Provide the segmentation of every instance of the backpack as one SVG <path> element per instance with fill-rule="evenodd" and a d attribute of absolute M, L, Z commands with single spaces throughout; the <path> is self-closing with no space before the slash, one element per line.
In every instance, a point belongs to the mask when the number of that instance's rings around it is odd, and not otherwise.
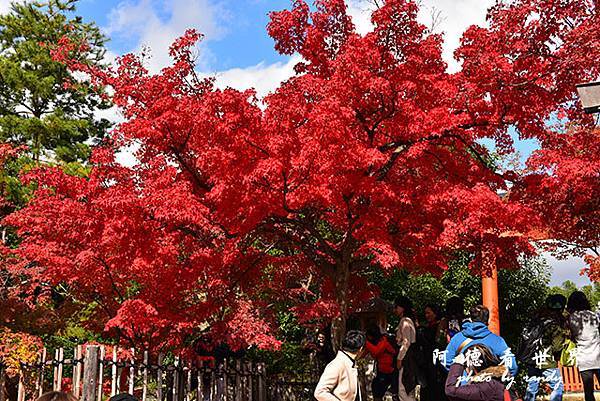
<path fill-rule="evenodd" d="M 546 328 L 555 323 L 552 319 L 548 318 L 544 319 L 533 319 L 523 330 L 520 337 L 516 355 L 517 360 L 529 366 L 535 366 L 534 358 L 537 353 L 543 350 L 543 338 Z"/>

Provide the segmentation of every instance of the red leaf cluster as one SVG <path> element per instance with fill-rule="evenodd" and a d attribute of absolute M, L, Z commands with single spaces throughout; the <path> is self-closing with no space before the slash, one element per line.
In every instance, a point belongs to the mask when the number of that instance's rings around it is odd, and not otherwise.
<path fill-rule="evenodd" d="M 170 49 L 175 62 L 157 75 L 149 75 L 138 56 L 124 55 L 114 71 L 88 71 L 94 80 L 112 87 L 115 101 L 128 119 L 113 132 L 114 148 L 97 149 L 90 179 L 72 177 L 52 168 L 30 174 L 40 185 L 32 204 L 8 218 L 24 239 L 15 253 L 22 260 L 10 269 L 33 276 L 32 282 L 66 283 L 77 299 L 97 303 L 97 319 L 128 340 L 152 346 L 182 346 L 188 337 L 203 330 L 236 346 L 276 347 L 270 305 L 277 300 L 292 302 L 303 320 L 342 316 L 369 292 L 363 273 L 370 268 L 442 272 L 455 251 L 468 250 L 474 257 L 473 268 L 481 271 L 493 265 L 513 269 L 520 254 L 534 252 L 528 234 L 543 223 L 538 210 L 523 198 L 510 195 L 520 173 L 500 171 L 480 139 L 492 138 L 502 152 L 512 150 L 508 127 L 516 127 L 520 136 L 550 142 L 562 136 L 547 128 L 547 120 L 563 109 L 574 119 L 580 115 L 574 102 L 574 82 L 598 75 L 598 11 L 590 1 L 524 0 L 501 2 L 489 12 L 489 28 L 470 27 L 456 53 L 464 68 L 449 74 L 441 55 L 442 36 L 432 34 L 416 20 L 418 6 L 411 0 L 387 0 L 373 15 L 374 31 L 362 36 L 355 32 L 342 0 L 316 0 L 313 9 L 303 0 L 295 0 L 291 9 L 273 13 L 268 29 L 280 53 L 302 55 L 296 74 L 259 103 L 252 91 L 221 90 L 195 74 L 191 47 L 200 36 L 191 30 Z M 128 169 L 114 163 L 114 152 L 121 145 L 136 145 L 138 164 Z M 75 63 L 71 68 L 89 68 Z"/>

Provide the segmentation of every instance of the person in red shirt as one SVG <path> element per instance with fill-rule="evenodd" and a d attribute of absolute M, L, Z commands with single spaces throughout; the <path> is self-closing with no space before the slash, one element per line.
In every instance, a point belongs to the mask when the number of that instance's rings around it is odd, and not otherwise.
<path fill-rule="evenodd" d="M 382 401 L 388 388 L 394 401 L 398 399 L 398 371 L 396 367 L 396 362 L 397 350 L 387 337 L 381 333 L 381 330 L 376 326 L 370 326 L 366 332 L 367 337 L 366 350 L 376 360 L 377 374 L 372 383 L 372 389 L 374 401 Z"/>

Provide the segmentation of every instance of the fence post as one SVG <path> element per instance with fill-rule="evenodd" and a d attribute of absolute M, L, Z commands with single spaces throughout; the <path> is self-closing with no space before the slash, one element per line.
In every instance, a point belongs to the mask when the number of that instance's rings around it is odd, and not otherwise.
<path fill-rule="evenodd" d="M 105 360 L 105 348 L 104 346 L 100 346 L 100 354 L 99 365 L 98 370 L 99 368 L 98 381 L 98 388 L 97 392 L 98 400 L 96 401 L 102 401 L 103 391 L 103 381 L 104 367 L 103 363 Z"/>
<path fill-rule="evenodd" d="M 40 358 L 41 362 L 38 374 L 36 391 L 37 389 L 37 396 L 40 397 L 44 392 L 44 373 L 46 365 L 47 349 L 44 347 L 42 351 L 41 356 Z M 5 401 L 3 400 L 0 398 L 1 401 Z"/>
<path fill-rule="evenodd" d="M 185 389 L 186 387 L 184 401 L 189 401 L 193 398 L 191 397 L 192 389 L 192 366 L 191 364 L 188 360 L 185 365 L 186 370 L 187 369 L 186 376 Z"/>
<path fill-rule="evenodd" d="M 179 395 L 179 377 L 180 361 L 179 357 L 175 357 L 174 366 L 175 368 L 173 372 L 173 388 L 172 386 L 173 401 L 180 401 Z"/>
<path fill-rule="evenodd" d="M 235 387 L 234 400 L 237 401 L 241 401 L 242 399 L 242 395 L 243 391 L 242 387 L 241 366 L 241 362 L 239 359 L 235 361 Z"/>
<path fill-rule="evenodd" d="M 263 363 L 259 363 L 257 367 L 258 369 L 258 401 L 265 401 L 267 400 L 266 393 L 266 382 L 265 377 L 266 373 L 265 370 L 265 366 Z"/>
<path fill-rule="evenodd" d="M 222 399 L 225 401 L 229 401 L 228 394 L 228 380 L 229 366 L 228 361 L 226 358 L 223 362 L 221 369 L 222 377 L 221 381 L 222 387 L 221 385 L 222 391 Z"/>
<path fill-rule="evenodd" d="M 246 399 L 249 401 L 253 401 L 253 366 L 252 362 L 248 361 L 247 360 L 244 366 L 245 366 L 246 387 L 246 392 L 247 394 Z"/>
<path fill-rule="evenodd" d="M 54 358 L 52 362 L 53 362 L 53 385 L 52 390 L 55 391 L 59 391 L 58 382 L 59 378 L 58 380 L 59 375 L 58 373 L 59 369 L 58 366 L 60 362 L 59 353 L 59 349 L 55 349 Z"/>
<path fill-rule="evenodd" d="M 131 363 L 130 369 L 129 382 L 129 386 L 128 391 L 129 389 L 129 394 L 133 395 L 134 391 L 135 381 L 135 358 L 134 360 L 135 353 L 135 349 L 131 347 L 131 359 L 130 363 Z"/>
<path fill-rule="evenodd" d="M 162 389 L 163 385 L 162 369 L 163 367 L 162 365 L 164 357 L 162 353 L 159 353 L 158 359 L 157 378 L 157 389 L 156 387 L 157 395 L 157 399 L 158 401 L 162 401 L 163 397 Z"/>
<path fill-rule="evenodd" d="M 99 354 L 100 348 L 94 345 L 86 346 L 85 360 L 84 358 L 83 387 L 83 394 L 82 401 L 97 401 L 98 381 Z"/>
<path fill-rule="evenodd" d="M 117 347 L 116 345 L 113 349 L 112 361 L 111 378 L 111 397 L 117 394 L 118 390 L 117 388 L 118 378 L 118 372 L 117 361 L 118 363 L 117 354 Z"/>
<path fill-rule="evenodd" d="M 203 361 L 200 361 L 200 362 L 196 364 L 197 368 L 196 373 L 197 380 L 196 395 L 196 400 L 200 401 L 204 400 L 204 396 L 203 377 L 202 373 L 203 371 L 203 365 L 204 367 Z"/>
<path fill-rule="evenodd" d="M 22 371 L 19 375 L 18 388 L 18 392 L 17 401 L 25 401 L 26 393 L 25 395 L 26 391 L 23 376 L 23 375 Z"/>
<path fill-rule="evenodd" d="M 73 381 L 72 383 L 73 393 L 77 399 L 80 395 L 81 386 L 81 382 L 82 362 L 81 360 L 83 355 L 82 349 L 83 349 L 81 345 L 77 345 L 74 349 L 73 364 Z"/>
<path fill-rule="evenodd" d="M 146 351 L 144 351 L 144 358 L 143 379 L 142 400 L 142 401 L 146 401 L 147 397 L 148 383 L 148 371 L 149 357 L 149 353 L 146 349 Z"/>
<path fill-rule="evenodd" d="M 6 378 L 5 371 L 4 367 L 0 367 L 0 401 L 6 401 Z"/>
<path fill-rule="evenodd" d="M 64 348 L 62 347 L 60 348 L 59 348 L 58 369 L 58 385 L 57 389 L 58 391 L 62 391 L 62 386 L 64 367 Z"/>

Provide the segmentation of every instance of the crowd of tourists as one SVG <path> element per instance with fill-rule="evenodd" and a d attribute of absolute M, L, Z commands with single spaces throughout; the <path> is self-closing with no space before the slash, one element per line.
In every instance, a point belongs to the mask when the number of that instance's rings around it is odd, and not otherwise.
<path fill-rule="evenodd" d="M 443 314 L 436 305 L 427 305 L 423 312 L 424 320 L 417 320 L 411 299 L 402 296 L 395 300 L 394 312 L 400 320 L 393 335 L 376 326 L 369 327 L 364 331 L 352 330 L 347 332 L 336 355 L 328 353 L 332 359 L 325 368 L 313 394 L 318 401 L 346 401 L 367 400 L 367 395 L 363 393 L 364 383 L 360 383 L 356 360 L 369 355 L 376 361 L 376 373 L 371 383 L 373 401 L 381 401 L 388 392 L 394 401 L 415 401 L 417 390 L 421 401 L 513 401 L 521 398 L 517 393 L 515 382 L 519 369 L 523 369 L 526 386 L 522 399 L 526 401 L 535 401 L 543 387 L 550 390 L 550 401 L 562 401 L 564 386 L 559 366 L 576 366 L 581 376 L 585 401 L 594 401 L 594 376 L 600 382 L 600 313 L 592 311 L 590 303 L 583 292 L 575 291 L 567 299 L 558 293 L 547 297 L 544 306 L 524 327 L 516 350 L 511 350 L 503 338 L 491 332 L 488 326 L 490 315 L 486 307 L 479 305 L 470 308 L 465 315 L 463 299 L 450 298 Z"/>
<path fill-rule="evenodd" d="M 415 401 L 417 390 L 421 401 L 513 401 L 521 399 L 516 390 L 515 379 L 519 370 L 523 370 L 526 387 L 522 400 L 535 401 L 541 388 L 549 388 L 551 401 L 562 401 L 564 386 L 559 366 L 576 366 L 582 379 L 585 401 L 594 401 L 594 377 L 600 382 L 600 313 L 593 311 L 584 293 L 576 291 L 567 298 L 557 293 L 546 298 L 544 306 L 524 327 L 516 350 L 511 350 L 504 339 L 490 331 L 488 326 L 490 315 L 486 306 L 478 305 L 470 308 L 465 315 L 463 299 L 453 298 L 448 300 L 443 314 L 436 305 L 426 305 L 423 311 L 424 319 L 417 319 L 411 300 L 403 296 L 395 300 L 394 311 L 399 321 L 394 333 L 388 333 L 376 326 L 368 327 L 365 331 L 351 330 L 346 333 L 338 353 L 334 353 L 325 333 L 319 333 L 314 344 L 314 352 L 327 363 L 314 392 L 317 401 L 361 401 L 369 399 L 363 392 L 366 383 L 360 383 L 357 360 L 369 355 L 375 360 L 376 373 L 370 385 L 373 401 L 382 401 L 388 392 L 394 401 Z M 37 401 L 77 401 L 72 395 L 62 392 L 50 392 L 41 396 Z M 131 394 L 118 394 L 108 401 L 138 401 Z"/>
<path fill-rule="evenodd" d="M 44 394 L 38 397 L 36 401 L 80 401 L 72 394 L 67 392 L 59 391 L 52 391 Z M 137 398 L 130 394 L 126 393 L 122 393 L 113 396 L 108 399 L 108 401 L 139 401 Z"/>

